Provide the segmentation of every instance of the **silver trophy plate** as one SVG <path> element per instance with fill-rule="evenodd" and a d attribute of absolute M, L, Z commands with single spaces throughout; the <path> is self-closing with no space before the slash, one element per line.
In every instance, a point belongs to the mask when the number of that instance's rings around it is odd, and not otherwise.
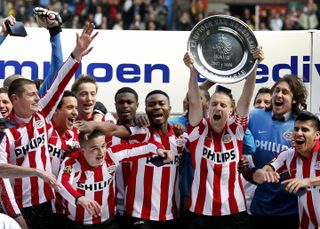
<path fill-rule="evenodd" d="M 206 18 L 196 24 L 192 30 L 188 40 L 188 49 L 192 54 L 195 61 L 194 66 L 200 74 L 207 78 L 208 80 L 219 83 L 234 83 L 242 80 L 248 76 L 254 69 L 259 62 L 253 58 L 252 53 L 256 48 L 258 44 L 256 39 L 251 29 L 245 23 L 238 19 L 231 16 L 223 15 L 214 15 Z"/>

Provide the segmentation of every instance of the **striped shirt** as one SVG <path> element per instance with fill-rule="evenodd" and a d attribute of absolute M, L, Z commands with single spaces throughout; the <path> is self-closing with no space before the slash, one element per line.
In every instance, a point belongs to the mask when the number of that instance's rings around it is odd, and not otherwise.
<path fill-rule="evenodd" d="M 74 129 L 72 130 L 68 130 L 66 131 L 64 136 L 60 136 L 58 132 L 55 129 L 49 140 L 49 152 L 51 160 L 52 168 L 52 173 L 57 177 L 59 173 L 60 167 L 61 164 L 69 152 L 79 148 L 78 135 L 77 131 L 78 130 Z M 59 193 L 55 193 L 55 199 L 52 200 L 52 209 L 54 213 L 59 214 L 63 214 L 63 213 L 67 214 L 64 207 L 63 207 L 66 203 L 66 202 Z"/>
<path fill-rule="evenodd" d="M 52 125 L 50 121 L 61 98 L 64 90 L 80 63 L 69 57 L 57 74 L 51 86 L 44 96 L 40 100 L 38 104 L 40 108 L 40 112 L 35 113 L 28 123 L 18 124 L 17 128 L 5 129 L 6 134 L 0 146 L 0 162 L 5 163 L 9 163 L 25 167 L 41 169 L 52 172 L 48 146 L 48 140 L 51 136 L 53 131 Z M 14 196 L 5 207 L 5 210 L 10 209 L 14 209 L 13 207 L 16 203 L 19 208 L 24 208 L 37 205 L 48 201 L 54 199 L 54 193 L 52 188 L 40 178 L 34 176 L 30 177 L 18 178 L 10 180 L 12 186 L 4 185 L 4 193 L 10 193 L 9 189 L 13 188 Z M 13 112 L 8 117 L 15 122 L 16 118 Z M 2 202 L 7 197 L 3 195 L 1 196 Z M 18 210 L 15 214 L 19 213 Z"/>
<path fill-rule="evenodd" d="M 269 164 L 279 173 L 286 171 L 289 171 L 290 177 L 293 178 L 301 179 L 313 177 L 320 177 L 320 143 L 319 140 L 312 153 L 308 158 L 302 156 L 292 148 L 289 149 L 278 154 L 275 160 Z M 300 228 L 305 229 L 312 229 L 320 227 L 320 186 L 312 186 L 307 188 L 307 192 L 304 194 L 298 197 L 298 204 L 300 224 Z"/>
<path fill-rule="evenodd" d="M 96 168 L 92 168 L 88 166 L 83 156 L 79 151 L 66 158 L 62 164 L 58 179 L 61 183 L 63 187 L 60 193 L 67 202 L 67 206 L 68 218 L 79 223 L 88 225 L 101 223 L 115 216 L 115 190 L 114 179 L 116 167 L 121 161 L 132 160 L 136 160 L 141 157 L 145 157 L 156 153 L 157 148 L 162 147 L 162 145 L 157 143 L 138 143 L 134 144 L 122 144 L 108 148 L 105 159 L 102 165 Z M 76 204 L 76 199 L 81 196 L 84 196 L 91 200 L 95 200 L 102 208 L 102 212 L 101 216 L 95 217 L 81 206 Z"/>
<path fill-rule="evenodd" d="M 126 213 L 130 216 L 149 220 L 162 221 L 174 219 L 178 216 L 180 201 L 179 178 L 179 165 L 183 149 L 187 140 L 187 134 L 185 134 L 181 137 L 176 137 L 172 127 L 169 123 L 169 132 L 165 135 L 160 135 L 156 130 L 151 127 L 147 128 L 130 127 L 132 135 L 131 139 L 134 139 L 140 141 L 148 141 L 150 140 L 160 142 L 165 148 L 173 153 L 173 162 L 162 165 L 158 167 L 151 163 L 150 158 L 152 157 L 140 159 L 131 163 L 131 167 L 130 176 L 127 181 L 128 182 L 125 201 L 126 201 Z"/>
<path fill-rule="evenodd" d="M 211 216 L 219 216 L 235 214 L 246 210 L 244 191 L 240 175 L 237 169 L 237 165 L 242 154 L 242 144 L 244 133 L 247 127 L 247 117 L 242 117 L 235 115 L 229 119 L 222 131 L 218 134 L 213 132 L 210 125 L 209 120 L 203 119 L 198 126 L 193 127 L 189 125 L 188 129 L 190 145 L 190 149 L 194 171 L 194 177 L 191 189 L 191 193 L 187 205 L 190 211 L 199 214 Z"/>

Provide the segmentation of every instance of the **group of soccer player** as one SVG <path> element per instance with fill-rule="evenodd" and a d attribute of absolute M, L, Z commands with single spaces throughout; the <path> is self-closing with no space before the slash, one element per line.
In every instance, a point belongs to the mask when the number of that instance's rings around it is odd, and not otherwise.
<path fill-rule="evenodd" d="M 210 96 L 207 89 L 215 83 L 207 82 L 199 86 L 193 56 L 187 52 L 183 59 L 190 72 L 188 90 L 185 101 L 186 114 L 180 117 L 170 118 L 170 98 L 163 90 L 153 90 L 145 97 L 145 115 L 136 115 L 139 104 L 138 92 L 129 87 L 120 88 L 113 97 L 118 118 L 116 122 L 107 112 L 103 104 L 96 101 L 98 89 L 95 79 L 84 74 L 74 81 L 70 91 L 65 89 L 84 56 L 91 52 L 90 45 L 97 35 L 92 24 L 86 24 L 81 34 L 77 34 L 75 49 L 63 64 L 60 37 L 63 20 L 58 13 L 39 7 L 34 9 L 36 22 L 49 30 L 52 50 L 52 56 L 49 74 L 38 89 L 35 82 L 18 75 L 7 76 L 0 92 L 0 112 L 5 121 L 2 127 L 0 150 L 0 179 L 2 211 L 16 221 L 19 226 L 11 228 L 126 228 L 145 229 L 181 226 L 188 228 L 318 228 L 320 221 L 320 122 L 318 116 L 303 110 L 307 94 L 303 83 L 295 76 L 287 75 L 277 81 L 270 90 L 259 91 L 254 101 L 255 109 L 248 113 L 256 83 L 256 69 L 246 78 L 239 101 L 235 103 L 230 90 L 221 86 Z M 4 24 L 6 20 L 14 25 L 15 19 L 11 16 L 3 20 L 0 44 L 4 41 L 8 33 Z M 259 45 L 251 55 L 260 62 L 264 59 L 263 49 Z M 243 185 L 244 178 L 257 186 L 253 193 Z M 0 227 L 5 219 L 0 214 Z M 253 198 L 250 207 L 246 198 Z"/>

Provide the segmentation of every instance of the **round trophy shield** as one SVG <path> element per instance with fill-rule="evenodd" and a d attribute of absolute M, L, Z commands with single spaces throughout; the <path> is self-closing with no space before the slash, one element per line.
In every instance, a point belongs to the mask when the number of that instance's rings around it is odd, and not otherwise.
<path fill-rule="evenodd" d="M 196 24 L 192 30 L 188 40 L 188 49 L 192 54 L 195 61 L 194 66 L 198 72 L 209 80 L 218 83 L 234 83 L 242 80 L 248 76 L 254 69 L 259 62 L 253 58 L 252 53 L 257 47 L 257 41 L 252 31 L 247 24 L 238 19 L 231 16 L 223 15 L 214 15 L 206 18 Z"/>

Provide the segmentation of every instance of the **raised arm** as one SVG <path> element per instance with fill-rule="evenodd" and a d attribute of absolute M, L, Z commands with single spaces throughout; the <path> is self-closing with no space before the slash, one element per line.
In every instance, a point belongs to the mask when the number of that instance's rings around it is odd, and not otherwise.
<path fill-rule="evenodd" d="M 201 103 L 200 92 L 197 79 L 197 71 L 194 66 L 194 59 L 190 52 L 187 52 L 184 56 L 183 60 L 184 60 L 185 65 L 190 69 L 190 75 L 188 89 L 189 109 L 188 117 L 189 121 L 190 126 L 196 126 L 199 124 L 203 117 L 203 112 Z"/>
<path fill-rule="evenodd" d="M 7 21 L 9 21 L 11 25 L 15 24 L 16 21 L 14 17 L 13 16 L 9 16 L 6 18 L 4 18 L 1 24 L 0 40 L 0 45 L 2 44 L 6 37 L 7 37 L 8 33 L 5 23 Z"/>
<path fill-rule="evenodd" d="M 77 33 L 76 45 L 71 55 L 59 70 L 52 84 L 45 95 L 41 99 L 39 102 L 39 106 L 41 107 L 42 114 L 50 121 L 56 108 L 67 85 L 77 69 L 80 63 L 82 57 L 88 54 L 92 49 L 92 47 L 88 48 L 95 37 L 96 37 L 97 33 L 92 35 L 93 30 L 95 26 L 91 23 L 86 25 L 82 31 L 82 34 L 80 35 Z"/>
<path fill-rule="evenodd" d="M 94 131 L 94 130 L 98 130 L 102 132 L 104 135 L 111 136 L 115 136 L 121 138 L 125 138 L 130 136 L 131 134 L 131 132 L 124 126 L 118 125 L 111 123 L 96 121 L 88 121 L 90 122 L 84 121 L 78 121 L 77 123 L 76 121 L 75 127 L 78 128 L 79 131 L 84 132 L 88 135 Z"/>
<path fill-rule="evenodd" d="M 238 101 L 236 111 L 238 115 L 243 116 L 247 116 L 249 112 L 249 109 L 255 86 L 256 82 L 256 70 L 255 68 L 249 76 L 248 76 L 246 80 L 243 88 L 242 93 Z M 264 59 L 264 54 L 261 46 L 258 46 L 256 50 L 253 53 L 253 55 L 254 59 L 258 59 L 260 64 L 260 62 Z"/>

